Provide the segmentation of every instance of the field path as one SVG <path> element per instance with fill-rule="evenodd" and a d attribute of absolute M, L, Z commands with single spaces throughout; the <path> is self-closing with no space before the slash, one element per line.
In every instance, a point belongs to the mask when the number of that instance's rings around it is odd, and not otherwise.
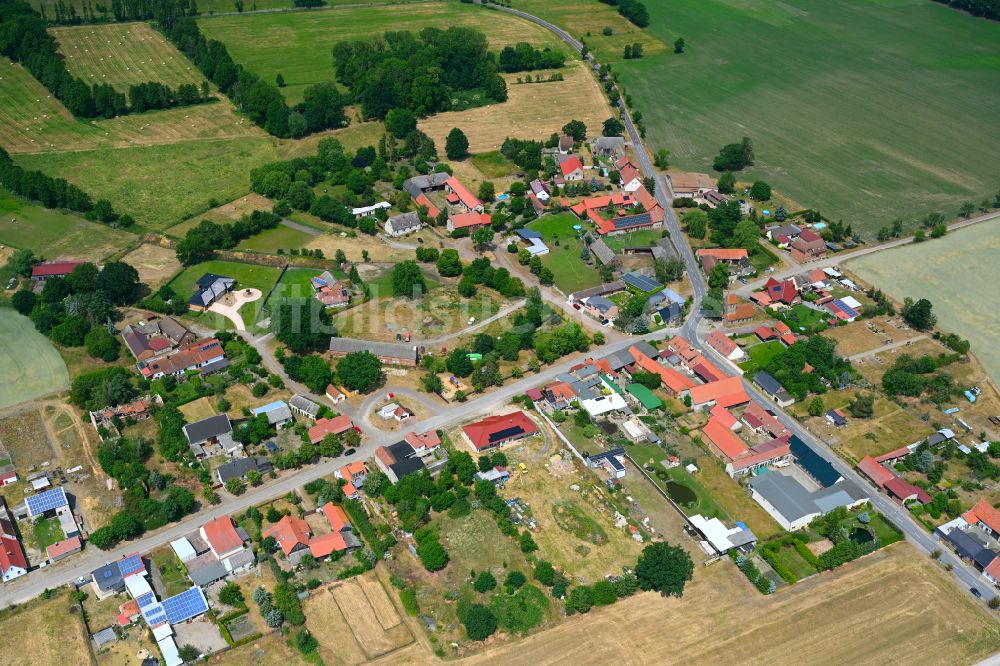
<path fill-rule="evenodd" d="M 917 341 L 927 339 L 927 335 L 919 335 L 911 338 L 890 343 L 874 349 L 859 353 L 849 357 L 849 360 L 854 361 L 871 357 L 883 352 L 902 347 L 908 346 Z"/>
<path fill-rule="evenodd" d="M 322 232 L 312 227 L 295 222 L 286 218 L 282 218 L 281 223 L 285 227 L 305 233 L 311 236 L 321 236 Z"/>

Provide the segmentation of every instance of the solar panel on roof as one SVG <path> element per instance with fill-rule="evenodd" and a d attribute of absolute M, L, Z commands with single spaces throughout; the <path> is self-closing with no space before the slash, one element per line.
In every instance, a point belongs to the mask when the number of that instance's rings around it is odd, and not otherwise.
<path fill-rule="evenodd" d="M 834 304 L 849 316 L 856 319 L 859 315 L 857 311 L 848 305 L 841 299 L 834 299 Z"/>
<path fill-rule="evenodd" d="M 162 607 L 159 604 L 144 615 L 147 622 L 150 626 L 156 626 L 168 621 L 168 618 Z"/>
<path fill-rule="evenodd" d="M 123 577 L 136 573 L 145 569 L 141 559 L 141 557 L 137 554 L 133 554 L 118 561 L 118 567 Z"/>
<path fill-rule="evenodd" d="M 521 426 L 512 426 L 514 427 L 507 428 L 503 430 L 492 433 L 489 437 L 489 442 L 493 442 L 508 438 L 525 432 Z"/>
<path fill-rule="evenodd" d="M 162 605 L 168 621 L 172 624 L 176 624 L 196 616 L 208 610 L 208 606 L 200 587 L 193 587 L 188 590 L 163 601 Z"/>
<path fill-rule="evenodd" d="M 58 487 L 27 498 L 26 501 L 29 512 L 33 517 L 65 505 L 68 503 L 63 488 Z"/>
<path fill-rule="evenodd" d="M 629 284 L 644 292 L 650 292 L 658 289 L 662 286 L 657 281 L 647 276 L 640 274 L 628 273 L 623 276 L 624 281 Z"/>
<path fill-rule="evenodd" d="M 156 603 L 155 595 L 151 592 L 142 595 L 136 600 L 141 609 L 144 609 Z"/>

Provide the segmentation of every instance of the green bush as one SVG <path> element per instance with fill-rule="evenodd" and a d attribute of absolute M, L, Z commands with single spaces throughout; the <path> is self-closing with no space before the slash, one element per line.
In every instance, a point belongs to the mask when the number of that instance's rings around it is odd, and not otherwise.
<path fill-rule="evenodd" d="M 408 587 L 399 591 L 400 598 L 406 612 L 412 617 L 416 617 L 419 613 L 419 606 L 416 595 L 416 588 Z"/>

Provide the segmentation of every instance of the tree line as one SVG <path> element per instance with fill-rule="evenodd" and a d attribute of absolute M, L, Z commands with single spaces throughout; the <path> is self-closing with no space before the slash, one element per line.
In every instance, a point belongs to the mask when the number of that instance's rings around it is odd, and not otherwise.
<path fill-rule="evenodd" d="M 172 11 L 166 12 L 158 24 L 167 38 L 198 67 L 201 72 L 232 100 L 235 105 L 255 123 L 271 134 L 282 138 L 297 137 L 324 129 L 345 126 L 348 122 L 343 110 L 344 100 L 333 83 L 322 83 L 311 86 L 305 90 L 302 102 L 290 108 L 275 83 L 266 82 L 234 61 L 223 43 L 205 38 L 194 19 L 186 14 L 185 0 L 177 0 Z"/>
<path fill-rule="evenodd" d="M 176 246 L 176 256 L 183 265 L 190 265 L 214 258 L 218 250 L 234 248 L 239 242 L 263 231 L 277 227 L 281 220 L 279 216 L 270 212 L 256 210 L 251 213 L 242 216 L 233 223 L 219 224 L 209 220 L 204 220 L 196 227 L 188 230 L 184 239 Z"/>
<path fill-rule="evenodd" d="M 76 117 L 91 118 L 109 118 L 124 114 L 201 103 L 211 99 L 206 85 L 200 91 L 192 84 L 183 84 L 175 90 L 161 83 L 149 82 L 132 86 L 129 91 L 129 104 L 124 93 L 116 91 L 110 84 L 89 84 L 70 73 L 57 49 L 56 40 L 46 31 L 46 21 L 31 6 L 22 0 L 0 0 L 0 53 L 22 65 Z"/>
<path fill-rule="evenodd" d="M 500 71 L 511 73 L 543 69 L 553 69 L 562 68 L 565 63 L 565 55 L 558 51 L 554 51 L 547 47 L 540 50 L 525 42 L 519 42 L 513 47 L 508 45 L 501 50 L 498 60 Z"/>
<path fill-rule="evenodd" d="M 635 25 L 641 28 L 649 26 L 649 15 L 648 10 L 644 4 L 638 0 L 600 0 L 602 3 L 618 7 L 619 14 L 626 18 Z"/>
<path fill-rule="evenodd" d="M 421 117 L 455 107 L 453 100 L 459 98 L 465 106 L 474 105 L 479 94 L 486 100 L 502 102 L 507 99 L 506 83 L 499 74 L 494 54 L 488 50 L 484 33 L 469 28 L 451 27 L 445 30 L 427 27 L 417 34 L 404 31 L 391 31 L 366 39 L 340 41 L 332 47 L 336 79 L 349 89 L 354 102 L 360 103 L 364 117 L 383 119 L 391 109 L 409 109 Z"/>
<path fill-rule="evenodd" d="M 1000 20 L 1000 0 L 934 0 L 937 2 L 967 12 L 976 16 L 987 18 L 994 20 Z"/>

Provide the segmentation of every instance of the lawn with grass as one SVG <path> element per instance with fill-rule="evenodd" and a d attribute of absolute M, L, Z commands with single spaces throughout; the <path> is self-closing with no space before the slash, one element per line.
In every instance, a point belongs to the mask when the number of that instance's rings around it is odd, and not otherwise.
<path fill-rule="evenodd" d="M 646 3 L 651 17 L 649 32 L 667 43 L 686 36 L 686 48 L 682 56 L 667 52 L 612 64 L 643 116 L 651 149 L 670 149 L 672 166 L 710 172 L 712 160 L 722 146 L 748 136 L 755 142 L 755 165 L 738 176 L 741 181 L 764 179 L 796 200 L 844 222 L 873 240 L 877 230 L 899 216 L 911 230 L 922 215 L 935 210 L 954 215 L 964 200 L 978 201 L 997 190 L 996 175 L 1000 169 L 1000 99 L 1000 23 L 983 20 L 926 0 L 831 0 L 819 3 L 778 3 L 767 0 L 681 0 Z"/>
<path fill-rule="evenodd" d="M 249 287 L 259 289 L 265 295 L 269 292 L 277 280 L 280 273 L 280 268 L 219 260 L 212 260 L 187 267 L 180 273 L 172 279 L 169 285 L 180 297 L 186 298 L 193 293 L 197 280 L 207 273 L 212 273 L 232 278 L 237 281 L 236 289 Z"/>
<path fill-rule="evenodd" d="M 91 222 L 78 215 L 64 213 L 33 204 L 0 188 L 0 244 L 16 248 L 32 249 L 37 255 L 47 259 L 72 258 L 98 262 L 137 242 L 138 238 L 134 233 Z"/>
<path fill-rule="evenodd" d="M 171 548 L 167 547 L 153 552 L 151 558 L 163 583 L 167 597 L 177 594 L 191 587 L 191 584 L 187 577 L 185 568 L 178 560 Z"/>
<path fill-rule="evenodd" d="M 224 42 L 234 60 L 268 81 L 274 81 L 279 72 L 287 83 L 282 92 L 290 103 L 300 102 L 307 86 L 334 80 L 331 56 L 332 46 L 339 41 L 362 38 L 387 31 L 419 31 L 427 27 L 445 29 L 451 26 L 474 27 L 485 33 L 493 50 L 522 41 L 561 49 L 561 41 L 542 27 L 513 16 L 485 10 L 471 4 L 452 2 L 422 2 L 409 5 L 316 10 L 308 12 L 268 13 L 211 17 L 201 16 L 197 21 L 205 37 Z"/>
<path fill-rule="evenodd" d="M 817 569 L 799 554 L 795 547 L 789 544 L 784 544 L 774 552 L 768 555 L 772 558 L 781 566 L 785 568 L 794 576 L 797 581 L 817 573 Z"/>
<path fill-rule="evenodd" d="M 700 479 L 686 470 L 683 466 L 676 466 L 666 471 L 669 479 L 675 483 L 685 487 L 695 494 L 697 500 L 692 504 L 680 504 L 685 514 L 690 515 L 700 514 L 708 518 L 716 517 L 724 521 L 729 521 L 730 517 L 723 507 L 715 501 L 708 489 L 702 484 Z M 677 491 L 671 492 L 671 486 L 666 485 L 667 494 L 673 499 L 677 496 Z"/>
<path fill-rule="evenodd" d="M 65 535 L 62 530 L 58 517 L 53 517 L 41 520 L 33 525 L 32 530 L 37 546 L 42 553 L 45 553 L 47 547 L 65 539 Z"/>
<path fill-rule="evenodd" d="M 0 308 L 0 376 L 4 380 L 0 385 L 0 409 L 28 400 L 66 389 L 69 385 L 69 376 L 65 362 L 51 342 L 36 330 L 30 319 L 21 315 L 11 308 Z"/>
<path fill-rule="evenodd" d="M 311 285 L 311 279 L 319 275 L 323 271 L 315 268 L 289 268 L 283 275 L 274 292 L 272 298 L 283 297 L 298 298 L 311 297 L 314 291 Z"/>
<path fill-rule="evenodd" d="M 791 327 L 794 333 L 811 333 L 826 327 L 826 323 L 832 316 L 828 313 L 824 313 L 801 304 L 797 304 L 789 310 L 781 312 L 781 319 Z"/>
<path fill-rule="evenodd" d="M 576 225 L 582 225 L 581 221 L 569 211 L 552 215 L 546 215 L 528 226 L 542 234 L 544 241 L 549 248 L 549 253 L 541 257 L 542 264 L 553 272 L 556 287 L 567 293 L 595 286 L 601 283 L 600 275 L 596 269 L 581 258 L 581 252 L 584 246 L 580 233 L 572 228 Z"/>
<path fill-rule="evenodd" d="M 605 238 L 605 241 L 610 248 L 614 250 L 619 251 L 626 247 L 650 247 L 658 240 L 664 236 L 660 230 L 640 230 L 624 234 L 616 235 Z"/>
<path fill-rule="evenodd" d="M 785 349 L 784 344 L 778 341 L 772 340 L 772 341 L 756 344 L 747 348 L 746 351 L 750 359 L 738 365 L 747 375 L 749 375 L 767 366 L 775 356 Z"/>
<path fill-rule="evenodd" d="M 781 528 L 759 504 L 752 499 L 746 489 L 729 476 L 714 456 L 702 455 L 695 460 L 699 470 L 693 477 L 717 505 L 734 521 L 742 521 L 761 539 L 766 539 L 781 532 Z"/>
<path fill-rule="evenodd" d="M 498 151 L 490 151 L 492 152 L 481 153 L 473 155 L 469 158 L 473 165 L 486 177 L 499 179 L 508 176 L 518 168 Z"/>
<path fill-rule="evenodd" d="M 266 230 L 241 242 L 236 249 L 273 254 L 280 249 L 287 253 L 291 249 L 301 249 L 313 238 L 311 234 L 280 224 L 275 228 Z"/>

